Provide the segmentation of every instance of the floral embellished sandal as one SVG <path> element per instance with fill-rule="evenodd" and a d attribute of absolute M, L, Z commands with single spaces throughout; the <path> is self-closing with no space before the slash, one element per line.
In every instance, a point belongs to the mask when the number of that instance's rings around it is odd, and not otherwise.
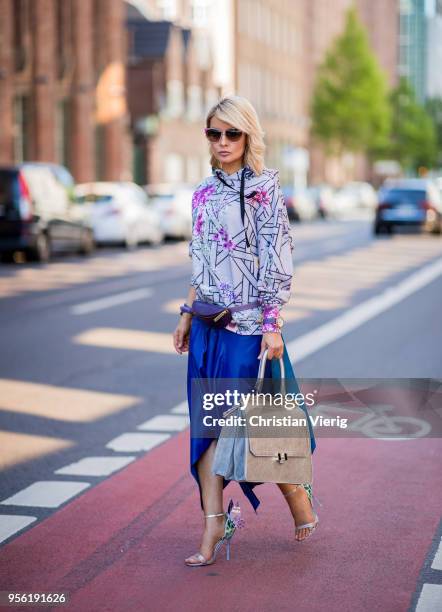
<path fill-rule="evenodd" d="M 241 517 L 241 510 L 238 501 L 235 505 L 232 499 L 230 499 L 227 512 L 225 513 L 212 514 L 204 515 L 205 518 L 209 518 L 221 516 L 225 516 L 224 529 L 224 534 L 215 544 L 211 558 L 207 559 L 199 552 L 191 556 L 197 559 L 196 563 L 185 560 L 186 565 L 199 567 L 213 564 L 215 562 L 218 551 L 222 548 L 223 544 L 226 544 L 226 556 L 227 560 L 230 560 L 230 542 L 237 528 L 240 528 L 244 526 L 244 521 Z"/>

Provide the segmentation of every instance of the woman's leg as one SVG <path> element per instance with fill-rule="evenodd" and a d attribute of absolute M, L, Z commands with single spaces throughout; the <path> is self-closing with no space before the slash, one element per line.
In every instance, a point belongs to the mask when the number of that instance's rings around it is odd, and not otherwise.
<path fill-rule="evenodd" d="M 310 497 L 307 492 L 305 487 L 301 484 L 299 485 L 283 483 L 278 483 L 278 486 L 285 498 L 295 522 L 295 525 L 299 525 L 314 522 L 315 518 L 312 508 Z M 309 534 L 309 528 L 303 528 L 297 533 L 296 538 L 298 540 L 303 540 Z"/>
<path fill-rule="evenodd" d="M 212 474 L 211 469 L 216 444 L 216 440 L 213 440 L 209 447 L 201 456 L 196 465 L 200 482 L 204 510 L 204 514 L 217 514 L 223 512 L 223 477 Z M 205 525 L 201 544 L 199 552 L 208 560 L 212 556 L 215 543 L 223 536 L 225 519 L 223 516 L 215 517 L 205 518 Z M 198 559 L 193 556 L 186 559 L 186 562 L 198 562 Z"/>

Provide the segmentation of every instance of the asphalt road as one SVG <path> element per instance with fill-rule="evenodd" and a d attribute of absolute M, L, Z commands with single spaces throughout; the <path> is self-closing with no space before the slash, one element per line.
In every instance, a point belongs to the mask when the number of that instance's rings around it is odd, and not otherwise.
<path fill-rule="evenodd" d="M 69 521 L 79 520 L 78 510 L 108 488 L 121 497 L 124 475 L 134 474 L 133 508 L 145 508 L 162 498 L 153 491 L 140 492 L 142 464 L 147 478 L 154 462 L 166 460 L 171 449 L 173 475 L 165 468 L 164 479 L 178 479 L 183 511 L 196 512 L 196 492 L 181 451 L 186 445 L 185 389 L 187 358 L 174 353 L 171 336 L 179 307 L 186 296 L 190 272 L 187 244 L 178 242 L 128 253 L 115 249 L 100 250 L 92 258 L 62 257 L 45 266 L 22 264 L 0 266 L 0 324 L 2 344 L 0 355 L 0 467 L 0 542 L 11 569 L 23 563 L 21 541 L 37 548 L 52 537 L 48 527 L 57 521 L 60 535 L 70 530 Z M 374 239 L 367 219 L 294 225 L 295 271 L 291 301 L 285 308 L 284 336 L 298 377 L 357 378 L 442 378 L 442 237 L 406 234 Z M 390 519 L 384 507 L 408 494 L 403 469 L 414 470 L 412 481 L 417 493 L 434 492 L 419 523 L 420 506 L 413 495 L 408 512 L 399 513 L 389 543 L 391 553 L 409 556 L 409 576 L 397 559 L 381 553 L 391 585 L 401 575 L 400 593 L 387 589 L 383 610 L 403 610 L 427 603 L 421 585 L 442 583 L 442 561 L 438 573 L 430 567 L 441 536 L 439 523 L 442 492 L 440 487 L 441 439 L 402 442 L 353 440 L 347 450 L 349 461 L 360 462 L 359 476 L 368 485 L 362 489 L 356 476 L 344 474 L 349 464 L 339 459 L 338 441 L 322 440 L 316 454 L 317 494 L 324 488 L 330 522 L 314 538 L 333 538 L 335 525 L 342 540 L 331 544 L 335 557 L 349 560 L 348 546 L 367 546 L 363 555 L 365 569 L 377 565 L 379 524 L 375 517 Z M 330 608 L 325 587 L 316 592 L 313 609 L 376 609 L 368 585 L 361 585 L 355 596 L 344 596 L 345 587 L 332 589 L 336 598 Z M 166 555 L 159 537 L 151 541 L 161 566 L 149 570 L 156 597 L 165 597 L 166 583 L 161 564 L 182 563 L 174 542 L 168 540 L 172 551 Z M 334 559 L 324 542 L 306 554 L 312 563 L 316 553 L 329 561 L 316 567 L 311 579 L 325 576 L 327 585 L 346 577 L 333 569 Z M 82 579 L 64 582 L 54 574 L 47 584 L 66 584 L 77 593 L 78 601 L 98 594 L 92 579 L 82 593 Z M 267 609 L 271 599 L 260 589 L 246 606 L 231 601 L 229 609 Z M 394 542 L 413 527 L 417 529 L 414 540 L 415 551 L 398 548 Z M 280 609 L 293 609 L 290 589 L 275 599 Z M 398 490 L 390 501 L 384 488 L 376 488 L 376 474 L 382 486 L 398 481 Z M 52 483 L 67 482 L 78 487 L 46 495 Z M 28 587 L 9 573 L 9 583 L 2 579 L 0 589 Z M 267 511 L 275 519 L 278 510 L 266 484 Z M 123 599 L 113 608 L 105 598 L 89 609 L 123 609 Z M 186 599 L 186 572 L 180 567 L 178 592 Z M 135 597 L 131 609 L 137 609 L 143 591 L 134 586 Z M 179 515 L 167 516 L 172 528 L 179 530 Z M 308 609 L 309 592 L 305 590 L 299 610 Z M 154 482 L 172 499 L 172 493 L 157 477 Z M 264 576 L 267 566 L 262 559 L 255 572 Z M 440 590 L 431 593 L 430 605 L 440 599 Z M 282 578 L 272 581 L 274 589 L 282 589 Z M 178 594 L 167 609 L 178 609 Z M 203 590 L 195 608 L 203 609 Z M 370 519 L 365 515 L 364 503 L 369 505 Z M 261 532 L 251 526 L 254 539 Z M 193 538 L 198 540 L 197 519 Z M 342 490 L 350 499 L 344 504 Z M 324 329 L 319 341 L 315 332 Z M 312 581 L 304 573 L 305 585 Z M 336 485 L 341 499 L 336 502 Z M 165 533 L 163 524 L 156 533 Z M 41 572 L 34 579 L 45 579 Z"/>

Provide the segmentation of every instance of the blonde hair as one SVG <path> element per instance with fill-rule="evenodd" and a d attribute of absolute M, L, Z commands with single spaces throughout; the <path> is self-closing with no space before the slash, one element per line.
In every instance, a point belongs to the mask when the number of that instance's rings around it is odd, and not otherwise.
<path fill-rule="evenodd" d="M 206 118 L 206 127 L 210 127 L 211 118 L 215 116 L 220 120 L 230 124 L 246 134 L 246 143 L 242 161 L 243 165 L 248 165 L 256 175 L 260 175 L 264 168 L 264 152 L 266 147 L 264 143 L 264 133 L 261 127 L 257 113 L 252 104 L 244 97 L 237 95 L 232 95 L 221 98 L 209 111 Z M 220 163 L 212 153 L 210 163 L 212 167 L 221 168 Z"/>

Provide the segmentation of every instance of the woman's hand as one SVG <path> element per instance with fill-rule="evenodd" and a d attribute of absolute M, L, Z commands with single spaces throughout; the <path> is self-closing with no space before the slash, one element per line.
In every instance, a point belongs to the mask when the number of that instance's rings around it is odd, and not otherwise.
<path fill-rule="evenodd" d="M 275 332 L 267 332 L 263 334 L 261 346 L 261 351 L 258 357 L 260 360 L 266 348 L 268 348 L 268 352 L 267 357 L 269 359 L 277 358 L 278 359 L 282 357 L 284 349 L 284 344 L 282 338 L 281 333 Z"/>
<path fill-rule="evenodd" d="M 191 326 L 192 315 L 188 313 L 185 313 L 180 316 L 180 320 L 173 334 L 173 338 L 174 346 L 175 350 L 180 354 L 188 351 L 189 347 L 189 334 Z"/>

